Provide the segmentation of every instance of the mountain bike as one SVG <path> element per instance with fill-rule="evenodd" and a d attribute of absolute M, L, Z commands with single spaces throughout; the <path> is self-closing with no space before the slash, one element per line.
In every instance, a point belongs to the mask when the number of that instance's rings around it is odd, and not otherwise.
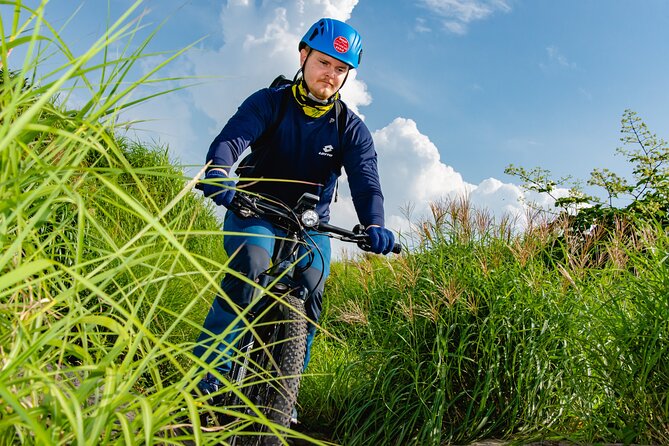
<path fill-rule="evenodd" d="M 229 392 L 223 395 L 218 403 L 227 409 L 225 413 L 236 412 L 246 415 L 235 420 L 230 415 L 213 417 L 205 413 L 201 421 L 203 425 L 237 423 L 235 429 L 243 431 L 231 440 L 232 445 L 277 445 L 285 443 L 264 424 L 258 422 L 258 413 L 243 400 L 247 398 L 269 421 L 284 428 L 289 428 L 296 403 L 305 359 L 307 330 L 304 302 L 308 296 L 308 289 L 294 280 L 298 247 L 307 242 L 311 230 L 345 242 L 355 243 L 363 250 L 370 251 L 369 238 L 362 225 L 357 225 L 351 230 L 320 222 L 315 209 L 320 197 L 305 192 L 293 209 L 275 199 L 238 191 L 228 209 L 243 218 L 255 217 L 263 219 L 284 230 L 285 236 L 277 238 L 270 268 L 257 279 L 259 286 L 256 297 L 246 318 L 253 329 L 246 331 L 237 345 L 229 378 L 241 393 Z M 396 243 L 391 252 L 400 253 L 402 247 Z M 317 251 L 310 255 L 321 255 Z"/>

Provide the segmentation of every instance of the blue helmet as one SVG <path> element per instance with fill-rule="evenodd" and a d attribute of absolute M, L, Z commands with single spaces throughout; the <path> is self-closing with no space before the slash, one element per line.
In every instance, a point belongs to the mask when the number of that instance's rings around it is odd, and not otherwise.
<path fill-rule="evenodd" d="M 319 51 L 343 62 L 353 68 L 357 68 L 360 62 L 362 54 L 362 41 L 361 37 L 356 30 L 346 23 L 334 19 L 326 18 L 322 18 L 312 25 L 299 43 L 300 50 L 306 46 Z"/>

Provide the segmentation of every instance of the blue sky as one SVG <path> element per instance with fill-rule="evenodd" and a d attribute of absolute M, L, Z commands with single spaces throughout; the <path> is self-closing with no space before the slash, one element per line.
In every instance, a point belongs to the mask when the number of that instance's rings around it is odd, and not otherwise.
<path fill-rule="evenodd" d="M 665 0 L 291 0 L 146 0 L 144 22 L 150 26 L 168 20 L 149 47 L 154 50 L 177 50 L 201 38 L 205 38 L 165 71 L 165 75 L 209 76 L 206 84 L 156 100 L 127 114 L 130 119 L 156 119 L 138 126 L 131 136 L 167 143 L 174 158 L 185 164 L 202 164 L 210 142 L 244 97 L 267 85 L 276 74 L 294 75 L 298 64 L 297 42 L 309 25 L 322 16 L 332 16 L 354 25 L 363 36 L 364 54 L 360 68 L 341 94 L 349 106 L 359 111 L 376 139 L 389 223 L 397 229 L 407 225 L 400 208 L 412 201 L 418 215 L 426 212 L 431 201 L 468 192 L 474 204 L 491 209 L 495 213 L 510 212 L 522 216 L 524 206 L 516 201 L 525 194 L 515 184 L 519 181 L 503 174 L 508 164 L 550 169 L 556 176 L 571 175 L 585 180 L 594 167 L 608 167 L 625 174 L 630 169 L 623 159 L 613 154 L 619 145 L 620 119 L 625 109 L 634 109 L 659 136 L 669 138 L 669 2 Z M 81 9 L 61 34 L 73 48 L 83 48 L 103 31 L 107 15 L 107 1 L 50 0 L 46 16 L 59 28 L 80 4 Z M 334 208 L 335 222 L 348 224 L 356 218 L 345 196 Z M 111 0 L 112 18 L 133 2 L 129 0 Z M 11 9 L 3 4 L 0 9 L 6 27 Z M 151 58 L 137 68 L 146 70 L 156 60 Z"/>

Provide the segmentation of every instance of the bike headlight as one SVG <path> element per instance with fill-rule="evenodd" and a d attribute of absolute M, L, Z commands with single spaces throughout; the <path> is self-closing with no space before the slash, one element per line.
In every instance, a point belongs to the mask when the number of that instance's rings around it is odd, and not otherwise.
<path fill-rule="evenodd" d="M 304 226 L 309 228 L 313 227 L 317 225 L 319 221 L 319 217 L 317 213 L 313 210 L 307 210 L 301 214 L 301 221 Z"/>

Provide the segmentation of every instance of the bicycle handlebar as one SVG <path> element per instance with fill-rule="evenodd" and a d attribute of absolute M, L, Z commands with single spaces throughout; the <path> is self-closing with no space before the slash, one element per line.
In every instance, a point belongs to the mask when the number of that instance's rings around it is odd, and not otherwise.
<path fill-rule="evenodd" d="M 314 209 L 318 197 L 311 195 L 306 210 L 302 198 L 298 201 L 298 205 L 293 209 L 278 200 L 274 200 L 267 197 L 247 193 L 237 190 L 229 209 L 242 217 L 254 216 L 280 222 L 301 229 L 313 229 L 319 232 L 333 234 L 341 241 L 356 243 L 361 250 L 371 252 L 371 246 L 369 237 L 363 225 L 357 224 L 352 231 L 326 223 L 319 222 L 311 227 L 305 226 L 300 220 L 302 212 Z M 396 254 L 401 253 L 401 244 L 395 243 L 391 251 Z M 204 190 L 199 182 L 194 187 L 199 190 Z"/>
<path fill-rule="evenodd" d="M 371 247 L 369 235 L 366 233 L 363 225 L 357 224 L 351 231 L 332 225 L 325 223 L 319 223 L 315 229 L 322 232 L 327 232 L 336 234 L 340 236 L 339 239 L 343 241 L 356 243 L 363 251 L 371 252 Z M 391 251 L 396 254 L 401 254 L 401 245 L 395 242 Z"/>

